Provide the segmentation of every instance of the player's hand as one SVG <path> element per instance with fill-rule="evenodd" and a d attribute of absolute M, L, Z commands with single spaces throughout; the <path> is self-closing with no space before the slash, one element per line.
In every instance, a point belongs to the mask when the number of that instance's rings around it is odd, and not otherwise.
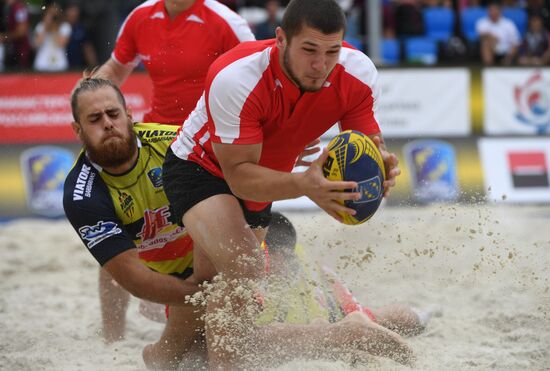
<path fill-rule="evenodd" d="M 396 155 L 387 151 L 385 147 L 381 143 L 381 138 L 378 136 L 373 136 L 372 139 L 377 147 L 378 147 L 383 159 L 386 174 L 385 175 L 385 180 L 383 183 L 384 193 L 384 197 L 389 197 L 390 193 L 390 188 L 396 186 L 396 177 L 400 175 L 401 171 L 398 166 L 399 162 Z"/>
<path fill-rule="evenodd" d="M 306 146 L 304 150 L 299 156 L 295 164 L 295 168 L 297 166 L 309 166 L 313 163 L 310 161 L 304 160 L 304 158 L 320 151 L 320 148 L 316 146 L 321 143 L 319 138 L 317 138 Z"/>
<path fill-rule="evenodd" d="M 342 222 L 343 220 L 339 213 L 345 213 L 351 215 L 355 215 L 356 211 L 339 203 L 348 200 L 358 200 L 362 195 L 357 192 L 344 192 L 347 190 L 358 188 L 358 183 L 351 181 L 331 181 L 326 179 L 323 175 L 322 167 L 328 156 L 328 151 L 325 147 L 318 158 L 312 162 L 310 166 L 306 172 L 300 174 L 298 178 L 298 185 L 304 195 L 308 197 L 322 209 L 338 221 Z"/>

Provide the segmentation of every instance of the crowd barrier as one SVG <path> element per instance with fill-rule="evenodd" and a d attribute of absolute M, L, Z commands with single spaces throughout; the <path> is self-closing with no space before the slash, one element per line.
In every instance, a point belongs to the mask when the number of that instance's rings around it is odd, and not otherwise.
<path fill-rule="evenodd" d="M 389 148 L 398 155 L 403 173 L 387 204 L 446 202 L 550 202 L 549 166 L 550 156 L 550 68 L 493 68 L 479 69 L 457 68 L 380 69 L 379 84 L 383 93 L 376 111 Z M 61 198 L 64 178 L 80 148 L 72 129 L 69 96 L 80 76 L 76 73 L 59 74 L 28 74 L 0 75 L 0 174 L 0 219 L 38 215 L 51 217 L 62 215 Z M 123 91 L 136 120 L 140 120 L 149 105 L 151 97 L 151 83 L 146 74 L 132 74 L 124 86 Z M 314 205 L 305 198 L 277 203 L 277 209 L 313 209 Z M 321 139 L 325 144 L 337 131 L 336 126 Z"/>

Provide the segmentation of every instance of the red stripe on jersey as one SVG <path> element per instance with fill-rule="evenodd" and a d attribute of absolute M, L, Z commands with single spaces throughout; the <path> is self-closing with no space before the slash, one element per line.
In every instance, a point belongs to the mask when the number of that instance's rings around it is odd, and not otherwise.
<path fill-rule="evenodd" d="M 193 251 L 193 242 L 190 236 L 186 235 L 176 240 L 166 243 L 162 248 L 143 251 L 139 252 L 139 258 L 148 261 L 161 261 L 172 260 L 178 258 L 183 257 Z"/>

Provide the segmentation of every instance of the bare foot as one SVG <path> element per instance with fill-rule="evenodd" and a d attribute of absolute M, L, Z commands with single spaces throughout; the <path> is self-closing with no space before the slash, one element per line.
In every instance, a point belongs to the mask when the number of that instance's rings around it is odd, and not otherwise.
<path fill-rule="evenodd" d="M 374 322 L 367 316 L 360 312 L 353 312 L 344 318 L 341 322 L 344 326 L 351 326 L 351 342 L 353 346 L 374 356 L 387 357 L 396 361 L 402 364 L 412 366 L 415 361 L 414 353 L 410 347 L 400 335 Z"/>

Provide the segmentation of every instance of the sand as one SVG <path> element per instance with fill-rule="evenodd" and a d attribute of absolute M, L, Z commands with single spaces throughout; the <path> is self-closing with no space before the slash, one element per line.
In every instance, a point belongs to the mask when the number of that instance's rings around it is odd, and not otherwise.
<path fill-rule="evenodd" d="M 384 207 L 366 224 L 354 227 L 340 225 L 322 213 L 287 213 L 299 230 L 299 239 L 308 252 L 338 272 L 361 301 L 371 306 L 400 302 L 420 308 L 440 306 L 444 316 L 430 320 L 426 333 L 408 340 L 418 356 L 417 370 L 550 370 L 550 206 L 439 205 L 426 207 Z M 97 289 L 97 264 L 66 221 L 21 220 L 0 225 L 0 370 L 145 370 L 141 357 L 142 347 L 158 338 L 163 325 L 148 320 L 138 313 L 137 300 L 133 300 L 129 309 L 126 340 L 106 346 L 99 337 L 100 317 Z M 341 362 L 297 360 L 277 370 L 346 370 L 352 368 Z M 379 358 L 353 369 L 378 370 L 408 369 L 388 360 Z"/>

